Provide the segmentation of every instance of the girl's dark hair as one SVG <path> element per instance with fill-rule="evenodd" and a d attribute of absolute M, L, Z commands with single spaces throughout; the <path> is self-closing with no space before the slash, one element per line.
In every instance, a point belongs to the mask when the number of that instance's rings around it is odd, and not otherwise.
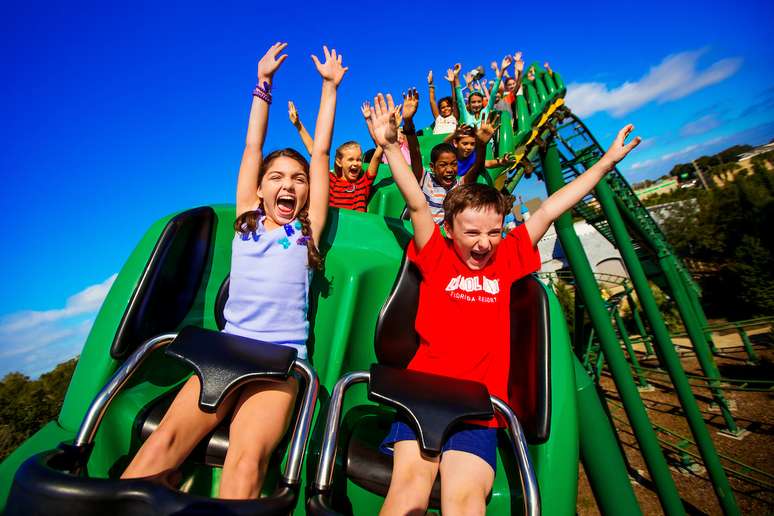
<path fill-rule="evenodd" d="M 444 214 L 444 222 L 453 228 L 454 216 L 467 208 L 471 208 L 475 210 L 480 210 L 488 208 L 492 208 L 497 213 L 504 217 L 512 207 L 514 200 L 513 196 L 503 194 L 494 188 L 485 184 L 475 183 L 470 184 L 463 184 L 451 190 L 446 196 L 443 202 Z"/>
<path fill-rule="evenodd" d="M 478 91 L 474 91 L 469 94 L 468 101 L 470 101 L 470 98 L 474 96 L 478 96 L 481 97 L 482 101 L 484 98 L 484 94 Z"/>
<path fill-rule="evenodd" d="M 440 98 L 437 103 L 437 105 L 440 109 L 441 104 L 444 102 L 448 102 L 449 106 L 452 107 L 453 107 L 453 102 L 451 97 L 450 96 L 447 96 Z"/>
<path fill-rule="evenodd" d="M 444 142 L 436 145 L 432 148 L 430 158 L 430 163 L 435 163 L 442 153 L 449 153 L 455 156 L 456 160 L 456 150 L 453 145 Z"/>
<path fill-rule="evenodd" d="M 308 263 L 310 268 L 322 270 L 323 264 L 323 258 L 318 249 L 312 235 L 308 212 L 308 197 L 307 203 L 298 214 L 298 220 L 301 224 L 302 235 L 306 238 L 306 244 L 308 252 Z M 273 151 L 265 157 L 259 171 L 258 184 L 260 184 L 266 172 L 273 161 L 280 157 L 287 157 L 299 163 L 302 167 L 309 180 L 309 164 L 305 157 L 293 148 L 285 148 Z M 234 222 L 234 230 L 243 235 L 249 234 L 257 229 L 258 221 L 264 211 L 262 200 L 257 210 L 248 211 L 239 215 Z"/>

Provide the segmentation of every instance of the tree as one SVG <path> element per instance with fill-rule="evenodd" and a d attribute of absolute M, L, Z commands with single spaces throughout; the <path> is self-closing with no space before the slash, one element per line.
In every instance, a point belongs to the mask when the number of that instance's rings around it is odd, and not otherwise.
<path fill-rule="evenodd" d="M 0 382 L 0 460 L 2 460 L 20 444 L 47 423 L 57 417 L 61 407 L 67 387 L 73 374 L 77 358 L 58 365 L 53 371 L 44 374 L 36 381 L 18 372 L 9 373 Z"/>

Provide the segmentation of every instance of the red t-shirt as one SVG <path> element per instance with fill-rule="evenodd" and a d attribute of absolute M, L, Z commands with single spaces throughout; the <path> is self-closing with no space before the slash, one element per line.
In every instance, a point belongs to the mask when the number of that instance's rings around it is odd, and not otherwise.
<path fill-rule="evenodd" d="M 510 287 L 513 282 L 539 269 L 541 262 L 538 250 L 532 245 L 525 226 L 521 225 L 507 234 L 486 266 L 481 270 L 471 270 L 456 254 L 452 241 L 443 238 L 437 225 L 431 238 L 422 250 L 418 253 L 413 239 L 408 246 L 408 258 L 417 265 L 422 275 L 417 316 L 415 326 L 420 338 L 420 345 L 408 369 L 481 382 L 486 385 L 490 393 L 507 402 L 510 355 L 510 336 L 509 317 Z M 489 427 L 503 426 L 495 420 L 479 423 Z"/>
<path fill-rule="evenodd" d="M 369 178 L 365 171 L 353 184 L 343 177 L 339 177 L 333 172 L 329 172 L 330 183 L 329 192 L 329 205 L 332 207 L 342 208 L 364 212 L 366 211 L 368 199 L 375 176 Z"/>

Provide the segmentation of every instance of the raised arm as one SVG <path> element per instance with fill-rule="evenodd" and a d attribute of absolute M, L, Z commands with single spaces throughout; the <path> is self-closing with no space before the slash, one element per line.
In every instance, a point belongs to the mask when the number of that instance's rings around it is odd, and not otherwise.
<path fill-rule="evenodd" d="M 480 126 L 476 132 L 476 159 L 470 171 L 466 173 L 462 180 L 466 184 L 475 183 L 483 170 L 485 165 L 486 149 L 488 143 L 499 127 L 499 113 L 491 113 L 486 117 L 482 117 Z"/>
<path fill-rule="evenodd" d="M 386 98 L 380 93 L 374 100 L 371 116 L 375 142 L 384 148 L 384 153 L 390 166 L 394 180 L 406 202 L 414 229 L 414 240 L 417 250 L 421 250 L 431 238 L 435 227 L 431 213 L 425 198 L 416 179 L 413 175 L 397 143 L 397 125 L 395 117 L 395 107 L 392 97 L 388 94 Z"/>
<path fill-rule="evenodd" d="M 258 203 L 258 177 L 263 158 L 263 146 L 267 131 L 269 104 L 271 100 L 271 87 L 274 75 L 288 55 L 278 55 L 286 48 L 287 44 L 278 42 L 273 45 L 259 61 L 257 72 L 257 84 L 255 89 L 249 117 L 246 139 L 238 176 L 236 202 L 236 215 L 238 216 L 247 211 L 255 209 Z"/>
<path fill-rule="evenodd" d="M 459 63 L 455 65 L 454 69 L 447 69 L 446 80 L 450 83 L 452 102 L 452 108 L 454 117 L 459 121 L 460 119 L 460 113 L 459 106 L 457 100 L 457 95 L 456 86 L 458 83 L 458 76 L 461 66 Z"/>
<path fill-rule="evenodd" d="M 494 99 L 496 98 L 496 94 L 499 89 L 501 83 L 503 71 L 511 64 L 512 59 L 510 55 L 506 55 L 502 60 L 501 67 L 496 76 L 496 79 L 491 89 L 491 98 L 492 102 L 487 102 L 486 106 L 482 109 L 482 118 L 491 111 L 494 107 Z"/>
<path fill-rule="evenodd" d="M 420 181 L 424 172 L 422 164 L 422 159 L 415 127 L 413 122 L 413 118 L 418 108 L 419 100 L 418 93 L 416 88 L 408 89 L 408 94 L 403 94 L 403 132 L 408 144 L 412 171 L 418 182 Z"/>
<path fill-rule="evenodd" d="M 517 52 L 514 56 L 514 65 L 515 77 L 516 83 L 514 89 L 514 93 L 518 92 L 521 87 L 523 79 L 524 62 L 521 58 L 523 52 Z"/>
<path fill-rule="evenodd" d="M 364 116 L 369 133 L 374 141 L 375 147 L 375 151 L 371 158 L 368 168 L 366 172 L 367 177 L 372 178 L 376 176 L 378 172 L 378 168 L 383 155 L 383 150 L 375 141 L 373 133 L 373 128 L 371 122 L 371 109 L 369 101 L 365 101 L 361 106 L 361 112 Z"/>
<path fill-rule="evenodd" d="M 427 77 L 429 93 L 429 99 L 433 120 L 437 119 L 439 115 L 439 110 L 436 102 L 435 95 L 435 86 L 433 83 L 433 77 L 432 70 L 430 70 Z"/>
<path fill-rule="evenodd" d="M 296 128 L 309 155 L 311 156 L 313 144 L 313 141 L 311 136 L 301 121 L 293 101 L 289 100 L 288 103 L 288 115 L 292 125 Z"/>
<path fill-rule="evenodd" d="M 640 143 L 641 137 L 635 137 L 630 143 L 625 144 L 626 139 L 633 129 L 633 125 L 629 124 L 620 130 L 613 143 L 602 158 L 595 164 L 574 180 L 550 196 L 530 218 L 525 224 L 533 245 L 536 245 L 548 229 L 551 223 L 566 211 L 571 208 L 592 190 L 605 175 L 633 149 Z"/>
<path fill-rule="evenodd" d="M 334 49 L 330 51 L 323 46 L 325 60 L 322 64 L 315 55 L 310 56 L 323 80 L 319 112 L 315 129 L 310 168 L 310 182 L 309 215 L 314 241 L 318 243 L 327 218 L 329 194 L 329 172 L 330 152 L 336 105 L 337 89 L 344 75 L 348 68 L 342 66 L 342 56 Z"/>

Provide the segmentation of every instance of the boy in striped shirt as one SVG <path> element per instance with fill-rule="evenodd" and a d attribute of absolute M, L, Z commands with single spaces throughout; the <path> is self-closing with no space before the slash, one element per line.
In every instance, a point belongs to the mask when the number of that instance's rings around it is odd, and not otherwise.
<path fill-rule="evenodd" d="M 475 183 L 484 164 L 484 159 L 486 152 L 486 146 L 497 128 L 494 124 L 496 116 L 492 114 L 484 119 L 476 133 L 476 144 L 477 158 L 469 172 L 458 178 L 458 162 L 456 148 L 448 143 L 440 143 L 431 150 L 430 161 L 428 169 L 423 169 L 418 140 L 413 123 L 413 117 L 416 111 L 419 101 L 416 89 L 411 89 L 403 98 L 403 131 L 406 137 L 412 159 L 411 167 L 428 204 L 433 219 L 436 224 L 442 224 L 444 219 L 443 202 L 448 192 L 460 184 Z"/>

